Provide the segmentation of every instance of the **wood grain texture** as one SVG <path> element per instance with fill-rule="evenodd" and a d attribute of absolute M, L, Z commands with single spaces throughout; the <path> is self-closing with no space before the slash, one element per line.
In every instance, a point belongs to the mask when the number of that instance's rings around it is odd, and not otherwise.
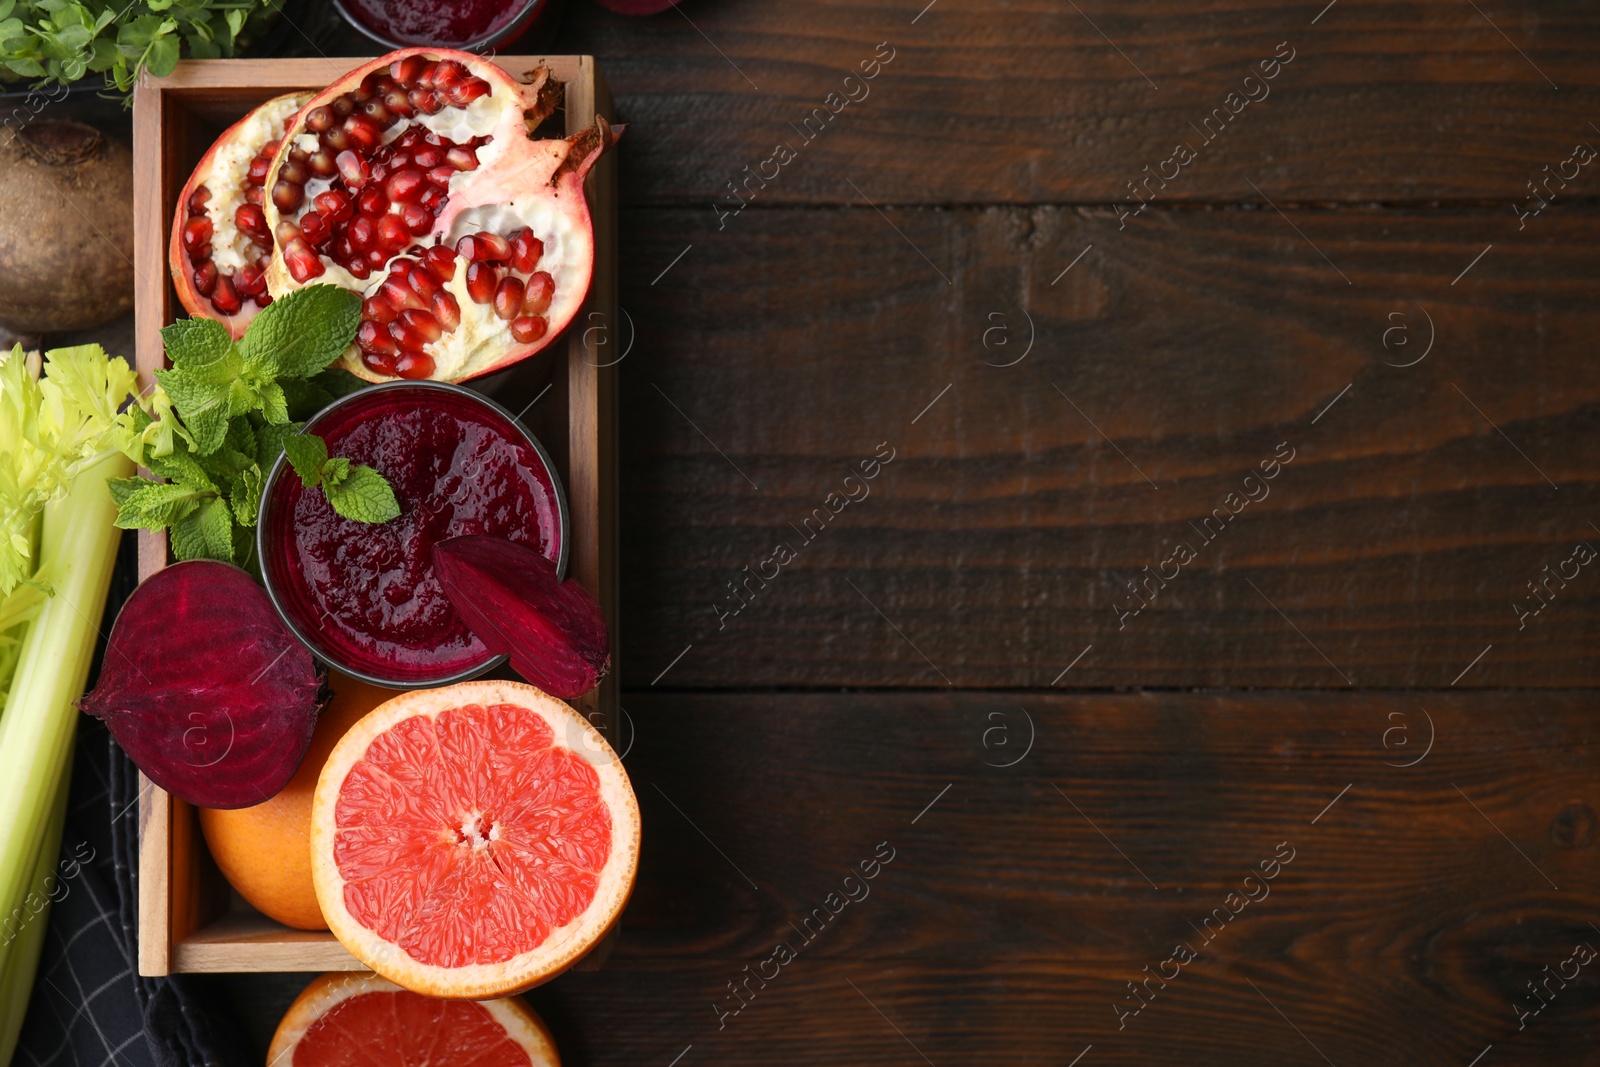
<path fill-rule="evenodd" d="M 624 203 L 695 203 L 705 229 L 715 229 L 711 203 L 785 143 L 799 154 L 758 197 L 768 203 L 860 203 L 862 195 L 887 203 L 1102 202 L 1124 198 L 1144 165 L 1167 159 L 1178 142 L 1202 143 L 1196 127 L 1233 92 L 1270 93 L 1240 111 L 1164 195 L 1173 200 L 1238 202 L 1256 199 L 1246 179 L 1283 201 L 1490 201 L 1504 213 L 1542 165 L 1563 159 L 1577 140 L 1594 140 L 1600 78 L 1593 60 L 1600 36 L 1591 8 L 1579 2 L 1528 4 L 1343 0 L 1317 18 L 1326 1 L 1250 0 L 1214 6 L 1163 0 L 1099 0 L 1073 5 L 1027 0 L 1002 5 L 902 0 L 840 0 L 801 4 L 712 2 L 642 21 L 583 7 L 567 20 L 561 47 L 601 55 L 635 139 L 624 162 Z M 802 123 L 834 93 L 860 96 L 807 141 Z M 1263 90 L 1242 83 L 1282 42 L 1295 57 Z M 843 83 L 885 41 L 895 56 L 867 86 Z"/>
<path fill-rule="evenodd" d="M 1322 1064 L 1306 1038 L 1336 1063 L 1466 1064 L 1491 1042 L 1499 1062 L 1587 1065 L 1600 1012 L 1600 981 L 1589 967 L 1519 1033 L 1513 1004 L 1532 1002 L 1525 986 L 1585 942 L 1599 950 L 1595 813 L 1599 753 L 1593 693 L 1414 695 L 1370 692 L 1057 696 L 1044 694 L 624 695 L 637 736 L 627 760 L 648 826 L 638 886 L 619 945 L 600 974 L 568 976 L 533 993 L 569 1064 L 668 1063 L 691 1044 L 681 1067 L 713 1062 L 922 1063 L 970 1063 L 1065 1064 L 1092 1042 L 1088 1063 Z M 794 928 L 886 840 L 896 856 L 785 968 L 720 1030 L 712 1003 L 737 1004 L 726 987 L 783 943 L 802 944 Z M 1189 924 L 1200 925 L 1282 841 L 1295 853 L 1260 898 L 1206 941 Z M 1120 1032 L 1111 1005 L 1182 940 L 1201 953 Z"/>
<path fill-rule="evenodd" d="M 853 686 L 1420 686 L 1583 686 L 1597 682 L 1600 571 L 1586 566 L 1520 629 L 1514 601 L 1536 606 L 1527 587 L 1585 540 L 1600 546 L 1595 456 L 1600 369 L 1593 359 L 1600 213 L 1558 206 L 1527 224 L 1475 211 L 1151 210 L 1122 229 L 1107 211 L 1060 208 L 769 210 L 747 212 L 712 241 L 696 241 L 697 216 L 686 208 L 625 210 L 622 302 L 639 334 L 622 374 L 625 683 L 682 687 Z M 1200 528 L 1285 441 L 1296 457 L 1208 543 Z M 801 526 L 834 493 L 860 492 L 845 476 L 884 441 L 897 457 L 820 533 Z M 1126 584 L 1161 566 L 1181 540 L 1197 555 L 1137 617 Z M 764 588 L 754 572 L 782 541 L 799 552 Z"/>

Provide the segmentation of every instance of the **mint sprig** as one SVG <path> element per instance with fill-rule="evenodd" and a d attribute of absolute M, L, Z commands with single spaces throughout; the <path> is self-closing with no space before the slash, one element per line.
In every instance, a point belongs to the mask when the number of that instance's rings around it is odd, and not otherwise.
<path fill-rule="evenodd" d="M 181 320 L 161 330 L 170 368 L 156 371 L 159 390 L 146 407 L 156 412 L 163 427 L 141 462 L 165 482 L 131 478 L 112 482 L 120 528 L 168 529 L 170 546 L 177 559 L 207 558 L 253 566 L 254 539 L 248 531 L 255 523 L 266 474 L 284 451 L 306 488 L 321 487 L 337 514 L 357 522 L 382 523 L 400 515 L 393 489 L 377 470 L 328 455 L 322 439 L 302 432 L 304 418 L 362 384 L 346 371 L 329 367 L 349 346 L 360 323 L 360 297 L 334 286 L 321 284 L 289 293 L 260 311 L 237 343 L 220 323 L 204 318 Z M 134 416 L 141 430 L 153 420 L 141 406 Z"/>

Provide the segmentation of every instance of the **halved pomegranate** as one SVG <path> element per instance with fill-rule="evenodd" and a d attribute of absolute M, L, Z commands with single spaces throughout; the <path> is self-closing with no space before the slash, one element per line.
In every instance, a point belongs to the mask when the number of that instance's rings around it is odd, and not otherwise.
<path fill-rule="evenodd" d="M 257 311 L 271 302 L 265 277 L 273 243 L 263 208 L 266 176 L 290 118 L 313 94 L 304 92 L 283 95 L 264 102 L 226 130 L 203 156 L 178 198 L 169 249 L 169 267 L 180 302 L 191 315 L 222 320 L 237 340 Z"/>
<path fill-rule="evenodd" d="M 593 265 L 593 229 L 582 186 L 585 174 L 619 132 L 597 116 L 595 126 L 569 139 L 533 140 L 533 132 L 561 103 L 561 86 L 540 66 L 522 84 L 485 58 L 451 50 L 415 48 L 392 53 L 357 68 L 311 100 L 294 119 L 267 176 L 266 216 L 277 242 L 266 280 L 274 297 L 307 284 L 337 284 L 363 295 L 362 324 L 342 365 L 369 382 L 409 377 L 457 381 L 491 372 L 540 351 L 569 323 L 587 296 Z"/>

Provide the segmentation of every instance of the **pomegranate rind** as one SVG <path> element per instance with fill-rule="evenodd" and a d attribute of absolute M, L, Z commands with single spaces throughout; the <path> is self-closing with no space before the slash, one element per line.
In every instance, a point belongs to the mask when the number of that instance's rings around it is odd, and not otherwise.
<path fill-rule="evenodd" d="M 475 999 L 510 996 L 549 981 L 577 963 L 614 928 L 632 891 L 637 872 L 641 826 L 638 804 L 623 764 L 601 734 L 573 708 L 532 685 L 508 681 L 471 681 L 443 688 L 405 692 L 374 709 L 354 725 L 335 746 L 320 775 L 313 802 L 310 837 L 314 889 L 330 930 L 354 957 L 371 970 L 415 993 L 449 999 Z M 447 711 L 472 705 L 486 708 L 509 703 L 543 719 L 559 745 L 590 765 L 598 780 L 598 794 L 611 819 L 611 846 L 588 907 L 574 920 L 553 930 L 539 946 L 500 962 L 451 967 L 424 964 L 356 918 L 345 905 L 345 881 L 334 855 L 339 828 L 335 814 L 346 779 L 377 738 L 405 721 L 421 715 L 433 719 Z"/>
<path fill-rule="evenodd" d="M 169 272 L 180 303 L 191 316 L 210 318 L 223 323 L 235 341 L 242 337 L 249 323 L 261 309 L 254 301 L 246 298 L 239 312 L 231 316 L 221 314 L 194 287 L 192 279 L 193 266 L 181 242 L 182 229 L 187 218 L 187 206 L 191 195 L 198 186 L 205 185 L 215 193 L 214 182 L 224 181 L 243 187 L 245 174 L 241 172 L 216 173 L 219 153 L 227 146 L 243 137 L 249 137 L 251 150 L 245 158 L 245 166 L 271 137 L 270 131 L 264 137 L 254 128 L 260 118 L 291 102 L 298 108 L 311 98 L 311 93 L 299 92 L 280 95 L 262 103 L 224 131 L 202 157 L 177 198 L 169 243 Z"/>
<path fill-rule="evenodd" d="M 533 140 L 533 131 L 557 104 L 559 85 L 544 66 L 533 69 L 519 82 L 502 68 L 478 55 L 446 48 L 418 47 L 397 50 L 356 67 L 306 103 L 288 128 L 267 175 L 264 208 L 269 229 L 275 232 L 284 216 L 270 194 L 296 137 L 310 135 L 304 121 L 309 113 L 352 90 L 367 77 L 413 55 L 432 61 L 454 60 L 491 85 L 491 92 L 460 111 L 496 112 L 492 125 L 473 122 L 492 138 L 480 153 L 481 166 L 452 180 L 447 200 L 430 233 L 417 239 L 420 245 L 443 244 L 453 247 L 460 238 L 481 229 L 467 220 L 498 215 L 528 220 L 528 202 L 549 200 L 550 216 L 566 220 L 560 233 L 535 225 L 549 252 L 559 249 L 553 300 L 543 316 L 548 326 L 538 339 L 522 343 L 511 337 L 509 323 L 490 316 L 474 331 L 467 316 L 474 304 L 465 285 L 466 261 L 459 262 L 454 279 L 442 287 L 455 298 L 463 319 L 460 326 L 422 348 L 436 366 L 429 379 L 456 382 L 487 375 L 538 353 L 554 342 L 577 315 L 587 298 L 593 276 L 594 242 L 592 218 L 584 192 L 584 179 L 605 148 L 613 144 L 622 131 L 598 115 L 594 126 L 569 139 Z M 374 269 L 366 280 L 358 278 L 325 255 L 320 257 L 325 272 L 300 284 L 290 275 L 282 247 L 275 248 L 267 273 L 268 293 L 275 299 L 304 285 L 334 283 L 368 297 L 380 290 L 388 267 Z M 341 358 L 342 368 L 373 383 L 398 379 L 368 368 L 354 342 Z"/>
<path fill-rule="evenodd" d="M 267 1063 L 273 1067 L 295 1067 L 295 1051 L 309 1030 L 338 1005 L 354 997 L 375 993 L 392 993 L 403 988 L 375 974 L 358 972 L 327 973 L 313 980 L 291 1005 L 277 1027 L 268 1050 Z M 504 1030 L 507 1036 L 527 1053 L 532 1067 L 560 1067 L 559 1055 L 547 1026 L 524 1002 L 516 998 L 481 1000 L 480 1004 Z M 420 1055 L 407 1061 L 420 1062 Z M 409 1050 L 420 1054 L 426 1050 Z"/>

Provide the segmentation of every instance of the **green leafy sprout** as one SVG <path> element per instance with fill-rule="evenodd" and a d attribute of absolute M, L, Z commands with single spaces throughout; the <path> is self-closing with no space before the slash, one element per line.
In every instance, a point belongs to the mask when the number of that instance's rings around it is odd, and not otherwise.
<path fill-rule="evenodd" d="M 283 0 L 6 0 L 0 0 L 0 81 L 32 79 L 41 85 L 74 83 L 91 73 L 103 74 L 107 86 L 128 93 L 144 70 L 161 77 L 171 73 L 184 50 L 191 58 L 232 58 L 243 40 L 261 29 Z"/>
<path fill-rule="evenodd" d="M 350 344 L 359 325 L 360 297 L 332 285 L 317 285 L 291 292 L 260 311 L 236 343 L 222 324 L 202 317 L 179 321 L 161 330 L 171 368 L 155 372 L 159 387 L 147 403 L 134 409 L 135 429 L 146 434 L 150 444 L 140 462 L 165 482 L 134 478 L 112 480 L 110 489 L 118 505 L 117 527 L 168 529 L 171 552 L 178 559 L 214 559 L 254 567 L 254 527 L 267 473 L 283 452 L 307 489 L 320 486 L 337 514 L 364 523 L 385 523 L 401 514 L 393 490 L 377 470 L 329 455 L 322 439 L 302 432 L 303 420 L 331 401 L 362 386 L 357 378 L 331 365 Z"/>

